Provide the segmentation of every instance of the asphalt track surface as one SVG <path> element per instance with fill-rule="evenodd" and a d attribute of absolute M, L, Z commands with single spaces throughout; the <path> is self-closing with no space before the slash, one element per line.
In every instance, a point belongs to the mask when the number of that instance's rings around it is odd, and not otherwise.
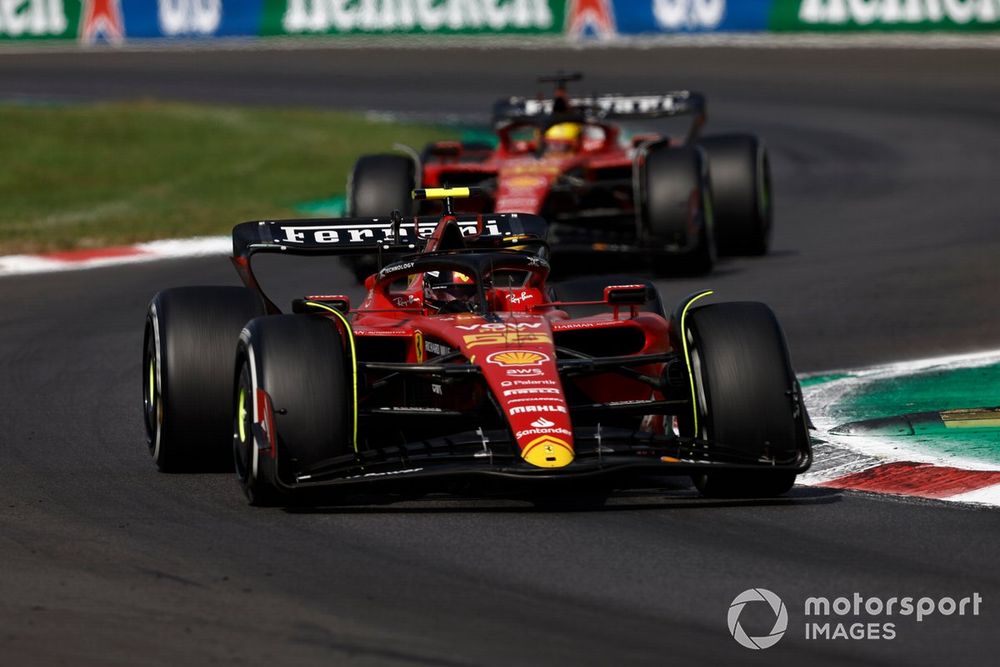
<path fill-rule="evenodd" d="M 0 660 L 4 664 L 110 664 L 595 665 L 731 664 L 996 665 L 1000 583 L 1000 512 L 799 487 L 788 499 L 765 503 L 703 501 L 684 486 L 618 498 L 602 511 L 545 512 L 511 500 L 442 500 L 298 511 L 249 509 L 230 474 L 166 475 L 155 473 L 144 447 L 140 413 L 140 346 L 145 305 L 154 292 L 170 285 L 235 283 L 226 260 L 214 258 L 0 279 Z M 562 66 L 585 69 L 592 89 L 632 91 L 691 86 L 708 93 L 714 129 L 752 128 L 767 138 L 774 166 L 778 213 L 774 252 L 765 258 L 725 260 L 711 279 L 661 282 L 667 300 L 709 284 L 725 298 L 770 302 L 783 320 L 798 369 L 808 371 L 1000 347 L 999 233 L 1000 51 L 982 50 L 665 49 L 640 51 L 345 50 L 0 56 L 0 97 L 67 100 L 146 97 L 220 102 L 371 109 L 428 116 L 480 116 L 496 94 L 531 89 L 530 75 Z M 896 640 L 806 640 L 802 605 L 807 596 L 868 596 L 984 596 L 981 616 L 877 619 L 896 622 Z M 726 612 L 734 596 L 756 586 L 782 595 L 790 611 L 789 633 L 776 647 L 755 653 L 736 645 L 726 629 Z M 771 623 L 758 613 L 745 618 L 750 634 L 766 633 Z M 346 273 L 325 274 L 323 290 L 344 284 Z"/>

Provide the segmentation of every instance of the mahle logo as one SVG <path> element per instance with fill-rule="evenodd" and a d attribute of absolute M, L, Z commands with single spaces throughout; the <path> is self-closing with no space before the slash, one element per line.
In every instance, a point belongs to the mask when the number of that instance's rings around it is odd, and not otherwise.
<path fill-rule="evenodd" d="M 788 612 L 783 602 L 775 593 L 759 587 L 742 592 L 733 600 L 729 609 L 727 618 L 729 631 L 735 640 L 742 646 L 749 649 L 757 650 L 769 648 L 777 643 L 785 633 L 788 623 Z M 773 627 L 767 635 L 759 636 L 749 636 L 745 631 L 740 623 L 740 617 L 747 604 L 765 602 L 774 614 L 775 620 Z"/>
<path fill-rule="evenodd" d="M 282 23 L 284 30 L 290 33 L 313 32 L 434 32 L 442 30 L 461 31 L 544 30 L 553 29 L 553 15 L 548 0 L 440 0 L 433 2 L 426 0 L 396 0 L 392 2 L 362 2 L 348 3 L 341 0 L 288 0 Z"/>

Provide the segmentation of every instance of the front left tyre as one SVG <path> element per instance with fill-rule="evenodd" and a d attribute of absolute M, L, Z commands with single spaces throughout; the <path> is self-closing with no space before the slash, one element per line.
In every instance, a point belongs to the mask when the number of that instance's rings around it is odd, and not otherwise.
<path fill-rule="evenodd" d="M 147 445 L 157 467 L 164 472 L 211 470 L 225 466 L 228 459 L 231 423 L 230 400 L 232 389 L 232 365 L 241 330 L 248 321 L 264 313 L 263 303 L 255 292 L 243 287 L 204 286 L 167 289 L 155 295 L 148 307 L 143 344 L 143 393 L 144 417 Z"/>

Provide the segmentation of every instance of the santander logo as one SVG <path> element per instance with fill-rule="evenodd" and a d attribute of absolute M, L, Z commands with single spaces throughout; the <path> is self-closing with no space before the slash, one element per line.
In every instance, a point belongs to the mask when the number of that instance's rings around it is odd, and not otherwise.
<path fill-rule="evenodd" d="M 555 423 L 546 419 L 543 417 L 535 421 L 531 422 L 531 426 L 537 428 L 549 428 L 555 425 Z"/>

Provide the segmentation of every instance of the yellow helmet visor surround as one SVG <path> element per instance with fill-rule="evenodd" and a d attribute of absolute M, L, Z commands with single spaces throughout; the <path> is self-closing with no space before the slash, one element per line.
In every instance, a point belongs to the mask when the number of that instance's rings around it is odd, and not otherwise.
<path fill-rule="evenodd" d="M 563 122 L 551 126 L 545 133 L 545 137 L 546 141 L 574 142 L 578 140 L 582 133 L 582 124 L 573 122 Z"/>

